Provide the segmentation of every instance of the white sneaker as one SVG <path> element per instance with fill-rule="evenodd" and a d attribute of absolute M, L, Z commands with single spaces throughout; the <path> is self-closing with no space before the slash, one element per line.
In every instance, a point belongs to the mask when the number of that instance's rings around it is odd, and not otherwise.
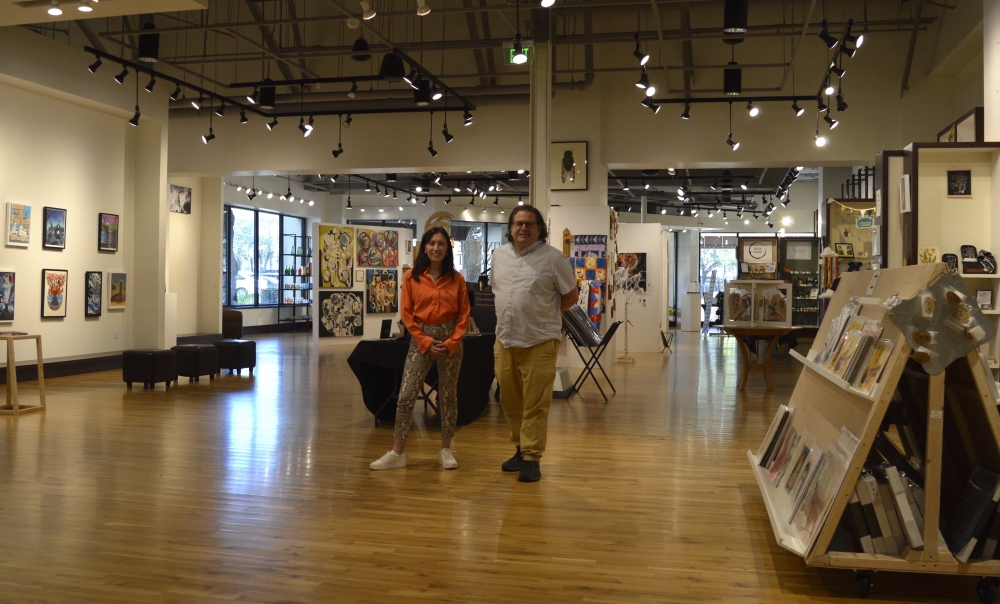
<path fill-rule="evenodd" d="M 458 464 L 451 451 L 449 448 L 444 448 L 440 450 L 439 461 L 442 468 L 447 469 L 458 469 Z"/>
<path fill-rule="evenodd" d="M 407 462 L 405 452 L 401 454 L 397 454 L 394 450 L 390 450 L 380 458 L 370 464 L 370 470 L 384 470 L 400 468 L 406 468 Z"/>

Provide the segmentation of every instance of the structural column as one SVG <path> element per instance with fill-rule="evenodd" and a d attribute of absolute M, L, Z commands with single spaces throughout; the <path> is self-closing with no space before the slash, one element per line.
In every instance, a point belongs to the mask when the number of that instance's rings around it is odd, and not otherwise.
<path fill-rule="evenodd" d="M 530 203 L 540 210 L 544 216 L 548 217 L 549 201 L 549 160 L 550 130 L 552 99 L 552 51 L 549 34 L 549 10 L 533 10 L 534 33 L 534 45 L 531 52 L 533 56 L 530 68 L 530 170 L 529 187 Z"/>
<path fill-rule="evenodd" d="M 166 124 L 159 120 L 142 118 L 135 134 L 134 173 L 133 259 L 128 281 L 128 311 L 131 315 L 133 346 L 139 348 L 163 348 L 165 341 L 166 250 L 168 212 L 166 191 L 167 185 L 167 135 Z"/>

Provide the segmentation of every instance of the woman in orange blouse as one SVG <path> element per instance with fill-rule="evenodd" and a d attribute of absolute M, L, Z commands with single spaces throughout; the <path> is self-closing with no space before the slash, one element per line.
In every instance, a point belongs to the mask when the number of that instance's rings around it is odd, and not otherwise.
<path fill-rule="evenodd" d="M 406 467 L 405 441 L 411 425 L 413 407 L 422 383 L 432 365 L 436 362 L 439 376 L 438 406 L 441 419 L 442 441 L 439 463 L 444 469 L 456 469 L 458 465 L 450 448 L 457 418 L 457 382 L 463 354 L 462 340 L 469 324 L 470 306 L 464 277 L 455 269 L 449 234 L 442 227 L 435 227 L 424 233 L 412 269 L 406 272 L 402 281 L 401 304 L 402 319 L 412 337 L 404 369 L 397 406 L 393 448 L 369 466 L 373 471 Z"/>

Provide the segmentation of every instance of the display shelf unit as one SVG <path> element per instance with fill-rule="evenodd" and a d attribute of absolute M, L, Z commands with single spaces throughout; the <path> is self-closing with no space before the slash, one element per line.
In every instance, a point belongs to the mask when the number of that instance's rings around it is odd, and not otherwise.
<path fill-rule="evenodd" d="M 1000 323 L 1000 309 L 998 309 L 998 296 L 1000 296 L 1000 274 L 962 274 L 963 280 L 972 297 L 976 297 L 978 290 L 988 290 L 992 292 L 993 309 L 982 311 L 985 316 L 995 324 Z M 993 341 L 985 344 L 980 348 L 988 359 L 991 372 L 995 381 L 1000 381 L 1000 365 L 997 361 L 1000 357 L 1000 336 Z"/>
<path fill-rule="evenodd" d="M 792 327 L 792 307 L 791 284 L 778 280 L 733 280 L 726 283 L 724 296 L 725 304 L 723 326 L 728 327 Z M 781 297 L 775 299 L 776 295 Z"/>
<path fill-rule="evenodd" d="M 312 274 L 311 236 L 304 235 L 305 221 L 299 218 L 286 217 L 287 224 L 283 222 L 283 231 L 281 235 L 281 251 L 278 320 L 279 324 L 289 324 L 294 332 L 299 324 L 310 324 L 312 320 L 311 314 L 313 285 Z"/>
<path fill-rule="evenodd" d="M 910 357 L 912 350 L 891 320 L 884 320 L 882 337 L 896 342 L 872 396 L 866 396 L 833 377 L 810 360 L 822 346 L 833 320 L 851 297 L 863 297 L 860 315 L 867 318 L 883 318 L 887 310 L 876 301 L 895 295 L 908 300 L 942 276 L 948 270 L 943 263 L 882 270 L 871 292 L 872 272 L 854 272 L 843 275 L 809 354 L 796 356 L 804 366 L 788 404 L 795 410 L 790 423 L 801 435 L 806 429 L 821 449 L 828 451 L 844 427 L 857 437 L 859 442 L 836 489 L 812 539 L 789 522 L 787 504 L 764 476 L 755 452 L 747 451 L 778 545 L 802 557 L 808 566 L 855 569 L 860 591 L 866 596 L 873 570 L 981 576 L 980 593 L 995 593 L 1000 573 L 1000 560 L 959 563 L 939 540 L 940 520 L 955 507 L 955 497 L 970 476 L 969 457 L 978 465 L 995 472 L 1000 471 L 1000 419 L 978 351 L 974 350 L 951 363 L 941 374 L 929 375 Z M 833 551 L 829 548 L 856 482 L 880 431 L 897 390 L 912 397 L 920 391 L 926 406 L 923 416 L 909 419 L 926 439 L 921 466 L 925 496 L 924 544 L 924 549 L 907 549 L 899 556 Z"/>
<path fill-rule="evenodd" d="M 803 327 L 802 337 L 812 337 L 818 327 L 820 316 L 820 307 L 818 295 L 820 290 L 820 238 L 779 238 L 780 277 L 792 285 L 792 326 Z"/>

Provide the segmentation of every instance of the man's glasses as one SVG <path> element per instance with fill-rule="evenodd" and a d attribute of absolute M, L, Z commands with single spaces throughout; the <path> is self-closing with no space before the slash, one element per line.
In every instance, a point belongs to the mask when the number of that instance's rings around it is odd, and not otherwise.
<path fill-rule="evenodd" d="M 527 228 L 525 229 L 532 229 L 537 226 L 537 222 L 523 222 L 517 221 L 512 224 L 515 229 Z"/>

